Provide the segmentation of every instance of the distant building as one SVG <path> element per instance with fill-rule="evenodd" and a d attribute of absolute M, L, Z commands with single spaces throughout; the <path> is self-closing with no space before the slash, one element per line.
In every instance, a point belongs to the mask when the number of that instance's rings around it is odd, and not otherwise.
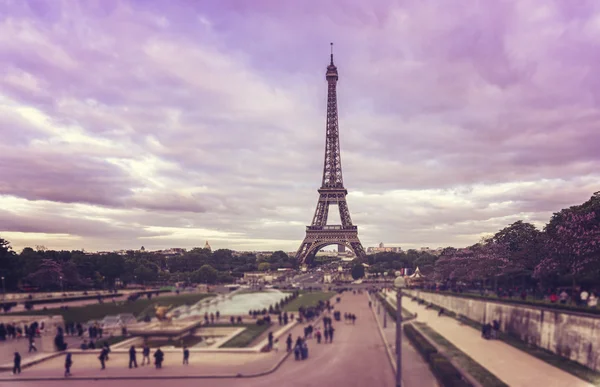
<path fill-rule="evenodd" d="M 400 247 L 385 247 L 384 243 L 380 242 L 378 247 L 368 247 L 367 250 L 367 254 L 373 254 L 385 252 L 391 252 L 398 253 L 402 252 L 402 248 Z"/>
<path fill-rule="evenodd" d="M 204 248 L 210 250 L 208 251 L 212 251 L 212 249 L 208 241 L 206 241 L 205 244 Z"/>

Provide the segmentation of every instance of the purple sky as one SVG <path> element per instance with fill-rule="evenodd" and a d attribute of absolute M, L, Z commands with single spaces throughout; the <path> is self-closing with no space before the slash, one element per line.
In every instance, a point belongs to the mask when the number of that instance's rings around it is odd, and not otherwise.
<path fill-rule="evenodd" d="M 296 250 L 315 209 L 322 170 L 325 127 L 326 89 L 325 73 L 331 40 L 340 75 L 338 87 L 342 157 L 350 211 L 365 247 L 381 242 L 406 248 L 468 245 L 521 218 L 541 226 L 555 210 L 585 201 L 599 188 L 600 166 L 600 3 L 596 1 L 347 0 L 343 1 L 157 1 L 48 1 L 0 0 L 0 235 L 19 249 L 26 246 L 96 250 L 201 246 L 207 239 L 214 248 Z"/>

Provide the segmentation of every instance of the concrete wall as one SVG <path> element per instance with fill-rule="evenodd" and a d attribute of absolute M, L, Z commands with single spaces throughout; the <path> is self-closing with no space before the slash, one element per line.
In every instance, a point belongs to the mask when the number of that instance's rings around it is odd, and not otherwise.
<path fill-rule="evenodd" d="M 600 317 L 568 313 L 542 308 L 514 305 L 484 300 L 480 300 L 408 289 L 405 293 L 413 295 L 451 311 L 465 316 L 472 320 L 482 323 L 497 320 L 501 322 L 501 330 L 519 338 L 523 341 L 545 349 L 579 363 L 600 372 Z"/>

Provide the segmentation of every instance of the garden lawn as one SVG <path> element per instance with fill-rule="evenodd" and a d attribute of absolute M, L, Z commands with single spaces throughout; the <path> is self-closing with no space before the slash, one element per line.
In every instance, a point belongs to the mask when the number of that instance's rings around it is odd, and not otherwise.
<path fill-rule="evenodd" d="M 315 306 L 321 301 L 325 301 L 329 300 L 337 294 L 336 292 L 320 292 L 312 292 L 304 293 L 300 294 L 297 298 L 291 301 L 286 305 L 284 306 L 283 310 L 288 312 L 293 311 L 298 311 L 300 307 L 306 307 Z"/>
<path fill-rule="evenodd" d="M 255 324 L 249 324 L 241 325 L 238 324 L 234 325 L 226 325 L 236 327 L 245 326 L 246 329 L 223 344 L 219 348 L 241 348 L 249 346 L 255 339 L 261 335 L 270 328 L 274 324 L 265 324 L 261 325 Z"/>
<path fill-rule="evenodd" d="M 67 309 L 54 308 L 45 310 L 41 309 L 36 309 L 29 311 L 13 313 L 15 315 L 60 315 L 64 318 L 65 322 L 84 323 L 91 320 L 100 320 L 109 315 L 115 315 L 123 313 L 131 313 L 137 317 L 144 312 L 149 314 L 154 305 L 175 307 L 187 304 L 193 304 L 207 297 L 212 296 L 210 293 L 189 293 L 184 294 L 155 297 L 148 300 L 146 296 L 133 302 L 122 301 L 114 303 L 105 301 L 103 304 L 94 304 L 77 307 L 70 307 Z"/>

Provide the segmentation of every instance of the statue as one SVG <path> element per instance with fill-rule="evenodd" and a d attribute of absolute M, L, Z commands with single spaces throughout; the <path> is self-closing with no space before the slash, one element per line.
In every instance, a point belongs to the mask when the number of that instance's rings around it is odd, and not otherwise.
<path fill-rule="evenodd" d="M 155 314 L 158 320 L 162 322 L 170 322 L 172 318 L 172 316 L 167 316 L 167 313 L 171 307 L 172 306 L 155 306 Z"/>

